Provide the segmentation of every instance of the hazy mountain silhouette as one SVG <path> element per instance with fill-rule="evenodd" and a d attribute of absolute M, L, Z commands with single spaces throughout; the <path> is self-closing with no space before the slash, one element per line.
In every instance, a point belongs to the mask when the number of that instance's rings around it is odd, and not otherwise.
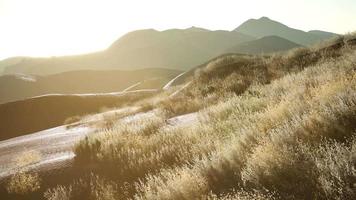
<path fill-rule="evenodd" d="M 221 52 L 231 46 L 237 44 L 255 39 L 255 38 L 237 32 L 223 31 L 211 31 L 204 29 L 193 27 L 188 29 L 174 29 L 163 31 L 158 31 L 151 29 L 131 32 L 125 35 L 111 45 L 107 50 L 100 52 L 85 55 L 44 58 L 24 58 L 19 62 L 5 68 L 5 74 L 14 73 L 45 75 L 69 71 L 90 69 L 94 70 L 115 69 L 161 68 L 180 69 L 188 69 L 216 56 Z"/>
<path fill-rule="evenodd" d="M 337 34 L 320 31 L 314 31 L 306 32 L 289 27 L 266 17 L 258 19 L 250 19 L 241 25 L 233 31 L 211 31 L 206 29 L 194 27 L 186 29 L 172 29 L 164 31 L 157 31 L 153 29 L 140 30 L 131 32 L 123 36 L 113 43 L 107 50 L 83 55 L 68 56 L 45 58 L 39 58 L 21 57 L 8 59 L 0 62 L 0 74 L 2 69 L 4 69 L 4 74 L 19 73 L 28 74 L 45 75 L 69 71 L 82 70 L 134 69 L 151 68 L 164 68 L 184 70 L 189 69 L 217 56 L 229 49 L 240 44 L 264 37 L 273 35 L 278 36 L 304 46 L 316 43 L 334 36 Z M 249 52 L 248 49 L 243 52 Z"/>
<path fill-rule="evenodd" d="M 318 31 L 305 32 L 297 29 L 291 28 L 281 23 L 272 20 L 266 17 L 263 17 L 259 19 L 250 19 L 245 22 L 235 29 L 235 31 L 256 37 L 260 38 L 261 37 L 269 36 L 273 35 L 281 37 L 289 40 L 298 44 L 305 45 L 311 45 L 334 36 L 337 36 L 337 34 Z"/>
<path fill-rule="evenodd" d="M 301 47 L 301 45 L 295 43 L 283 38 L 276 36 L 268 36 L 252 41 L 236 45 L 226 50 L 226 53 L 238 53 L 253 54 L 270 53 L 284 51 L 294 48 L 299 47 Z"/>
<path fill-rule="evenodd" d="M 72 94 L 95 93 L 101 93 L 118 92 L 139 82 L 142 82 L 132 89 L 156 89 L 160 88 L 170 80 L 180 73 L 180 71 L 167 69 L 143 69 L 144 70 L 121 71 L 123 70 L 105 71 L 95 71 L 87 70 L 66 72 L 47 76 L 12 75 L 0 76 L 0 103 L 15 101 L 24 99 L 30 97 L 47 94 Z"/>

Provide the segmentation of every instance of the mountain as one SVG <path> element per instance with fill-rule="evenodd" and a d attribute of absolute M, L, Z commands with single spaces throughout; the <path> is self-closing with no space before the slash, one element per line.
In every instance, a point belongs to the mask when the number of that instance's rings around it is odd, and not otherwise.
<path fill-rule="evenodd" d="M 256 40 L 239 44 L 230 48 L 226 50 L 226 53 L 236 53 L 253 54 L 270 53 L 284 51 L 294 48 L 301 47 L 301 45 L 295 43 L 283 38 L 276 36 L 267 36 Z"/>
<path fill-rule="evenodd" d="M 327 32 L 315 31 L 307 32 L 289 27 L 279 22 L 270 19 L 266 17 L 263 17 L 259 19 L 250 19 L 245 22 L 235 29 L 234 31 L 245 34 L 253 36 L 259 38 L 273 35 L 281 37 L 289 40 L 298 44 L 306 46 L 314 44 L 321 41 L 338 35 L 333 33 L 324 34 Z"/>
<path fill-rule="evenodd" d="M 95 71 L 89 70 L 74 71 L 45 76 L 33 76 L 20 74 L 0 76 L 0 103 L 16 101 L 31 97 L 48 94 L 72 94 L 95 93 L 105 93 L 121 91 L 133 85 L 132 90 L 137 89 L 154 89 L 163 88 L 161 87 L 181 72 L 176 70 L 164 69 L 144 69 L 142 70 L 123 71 L 121 70 Z"/>
<path fill-rule="evenodd" d="M 151 29 L 134 31 L 125 35 L 112 44 L 106 51 L 98 52 L 84 55 L 43 58 L 24 58 L 20 61 L 10 66 L 5 67 L 4 74 L 18 73 L 41 75 L 45 75 L 76 70 L 83 70 L 128 69 L 154 68 L 187 69 L 202 63 L 207 60 L 219 55 L 222 51 L 234 45 L 255 39 L 256 38 L 234 31 L 212 31 L 195 27 L 185 29 L 174 29 L 163 31 L 158 31 Z"/>
<path fill-rule="evenodd" d="M 83 55 L 67 56 L 44 58 L 35 58 L 27 57 L 11 58 L 0 62 L 0 73 L 3 68 L 3 74 L 18 73 L 36 75 L 47 75 L 69 71 L 84 70 L 129 70 L 147 68 L 163 68 L 185 70 L 189 69 L 217 56 L 229 49 L 240 44 L 272 35 L 283 38 L 300 45 L 307 46 L 332 37 L 337 36 L 337 34 L 321 31 L 314 31 L 306 32 L 292 28 L 263 16 L 261 19 L 251 19 L 245 22 L 233 31 L 225 31 L 221 30 L 213 31 L 197 27 L 193 27 L 185 29 L 171 29 L 163 31 L 159 31 L 152 29 L 139 30 L 128 33 L 117 40 L 106 50 Z M 246 52 L 250 52 L 247 48 Z"/>

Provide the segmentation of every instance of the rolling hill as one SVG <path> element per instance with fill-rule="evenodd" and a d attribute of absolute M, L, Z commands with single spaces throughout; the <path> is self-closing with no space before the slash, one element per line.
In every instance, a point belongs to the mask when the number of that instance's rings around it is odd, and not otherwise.
<path fill-rule="evenodd" d="M 236 53 L 255 54 L 270 53 L 284 51 L 294 48 L 301 47 L 301 45 L 295 43 L 283 38 L 276 36 L 268 36 L 252 41 L 243 43 L 232 47 L 227 50 L 226 49 L 226 53 Z"/>
<path fill-rule="evenodd" d="M 45 95 L 8 103 L 0 104 L 0 140 L 2 140 L 43 130 L 62 125 L 66 119 L 73 117 L 86 115 L 92 113 L 99 112 L 104 109 L 122 106 L 139 99 L 144 98 L 156 93 L 156 91 L 147 90 L 147 91 L 136 91 L 120 93 L 97 94 L 83 95 L 65 95 L 61 94 Z"/>
<path fill-rule="evenodd" d="M 95 93 L 105 93 L 121 91 L 137 83 L 137 85 L 134 89 L 156 89 L 160 88 L 171 79 L 175 77 L 181 71 L 165 69 L 145 69 L 141 70 L 125 71 L 119 70 L 97 71 L 86 70 L 66 72 L 62 73 L 45 76 L 38 76 L 22 75 L 18 74 L 14 75 L 8 75 L 0 76 L 0 103 L 15 101 L 21 100 L 30 97 L 47 94 L 72 94 Z"/>

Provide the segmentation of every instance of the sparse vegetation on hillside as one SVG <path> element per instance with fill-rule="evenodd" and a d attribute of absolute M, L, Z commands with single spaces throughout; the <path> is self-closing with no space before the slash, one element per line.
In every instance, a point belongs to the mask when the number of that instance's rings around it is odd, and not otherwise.
<path fill-rule="evenodd" d="M 90 135 L 76 145 L 74 167 L 80 167 L 84 175 L 70 183 L 57 186 L 46 191 L 44 197 L 49 200 L 62 199 L 177 199 L 219 199 L 223 200 L 232 199 L 356 199 L 356 50 L 353 42 L 356 35 L 349 35 L 324 46 L 294 50 L 286 54 L 263 56 L 226 55 L 198 69 L 186 87 L 178 93 L 179 86 L 152 97 L 136 102 L 135 106 L 143 106 L 146 118 L 126 119 L 119 117 L 109 118 L 110 123 L 98 133 Z M 199 122 L 191 124 L 178 126 L 170 126 L 168 118 L 191 112 L 197 112 Z"/>

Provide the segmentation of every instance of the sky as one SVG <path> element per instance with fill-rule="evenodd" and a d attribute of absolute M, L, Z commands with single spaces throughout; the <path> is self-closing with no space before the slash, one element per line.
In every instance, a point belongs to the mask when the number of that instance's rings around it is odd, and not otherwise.
<path fill-rule="evenodd" d="M 194 26 L 215 30 L 232 30 L 248 19 L 265 16 L 285 24 L 291 27 L 307 31 L 316 29 L 340 33 L 356 31 L 356 0 L 350 0 L 239 0 L 0 0 L 0 59 L 17 56 L 25 56 L 42 57 L 81 54 L 105 49 L 112 43 L 127 32 L 139 29 L 153 28 L 157 30 L 164 30 L 172 28 L 186 28 Z"/>

